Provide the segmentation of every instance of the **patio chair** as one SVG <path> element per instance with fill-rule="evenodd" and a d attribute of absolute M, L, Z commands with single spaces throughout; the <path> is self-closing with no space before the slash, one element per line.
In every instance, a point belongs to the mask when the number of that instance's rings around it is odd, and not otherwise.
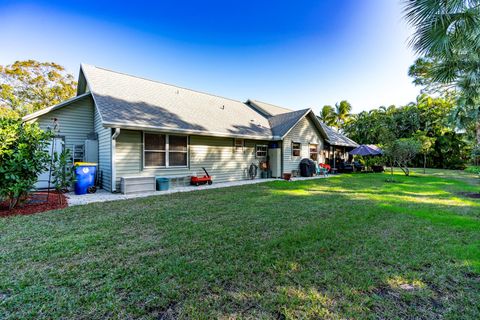
<path fill-rule="evenodd" d="M 329 175 L 329 170 L 321 166 L 321 163 L 319 166 L 316 162 L 315 164 L 316 168 L 316 175 L 323 175 L 325 177 Z"/>

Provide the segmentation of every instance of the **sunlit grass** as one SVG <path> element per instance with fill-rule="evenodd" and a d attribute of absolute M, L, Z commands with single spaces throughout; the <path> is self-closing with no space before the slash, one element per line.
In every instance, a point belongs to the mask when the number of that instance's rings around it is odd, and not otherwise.
<path fill-rule="evenodd" d="M 461 192 L 480 192 L 480 185 L 473 174 L 429 169 L 426 175 L 414 170 L 410 178 L 395 171 L 394 182 L 387 182 L 389 174 L 363 174 L 341 175 L 327 179 L 291 182 L 278 181 L 255 185 L 81 206 L 34 216 L 16 217 L 0 220 L 0 269 L 0 318 L 44 319 L 59 318 L 179 318 L 324 319 L 355 318 L 480 319 L 480 200 L 463 197 Z"/>

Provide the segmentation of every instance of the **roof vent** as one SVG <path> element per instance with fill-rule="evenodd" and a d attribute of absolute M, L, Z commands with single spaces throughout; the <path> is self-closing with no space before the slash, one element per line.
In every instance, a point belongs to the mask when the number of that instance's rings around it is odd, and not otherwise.
<path fill-rule="evenodd" d="M 225 109 L 225 105 L 223 105 L 219 108 L 223 110 Z"/>
<path fill-rule="evenodd" d="M 177 88 L 176 93 L 177 94 L 179 94 L 179 90 Z"/>

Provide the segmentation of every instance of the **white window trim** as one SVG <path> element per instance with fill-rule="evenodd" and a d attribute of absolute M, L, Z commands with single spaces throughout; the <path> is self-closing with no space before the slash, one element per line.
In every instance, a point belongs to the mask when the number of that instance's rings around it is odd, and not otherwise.
<path fill-rule="evenodd" d="M 143 169 L 158 169 L 181 168 L 189 168 L 189 154 L 190 156 L 189 147 L 189 139 L 188 135 L 176 134 L 171 134 L 173 136 L 182 136 L 187 138 L 187 151 L 173 151 L 171 152 L 186 153 L 187 157 L 187 161 L 186 165 L 174 166 L 169 166 L 169 140 L 170 134 L 160 132 L 148 132 L 143 131 L 142 133 L 143 138 L 142 142 L 143 158 Z M 165 135 L 165 150 L 145 150 L 145 136 L 146 132 L 148 134 Z M 165 166 L 145 166 L 145 152 L 165 152 Z"/>
<path fill-rule="evenodd" d="M 255 147 L 255 158 L 266 158 L 268 155 L 268 145 L 262 144 L 256 144 Z M 257 154 L 258 150 L 257 149 L 258 147 L 262 147 L 266 149 L 265 152 L 265 156 L 258 156 Z"/>
<path fill-rule="evenodd" d="M 312 159 L 311 156 L 313 154 L 311 150 L 311 146 L 316 146 L 316 152 L 313 153 L 317 155 L 317 161 L 318 161 L 320 157 L 320 154 L 319 149 L 320 151 L 319 144 L 317 143 L 309 143 L 309 159 Z"/>
<path fill-rule="evenodd" d="M 292 157 L 301 157 L 302 149 L 302 144 L 303 143 L 299 142 L 292 141 L 291 146 L 291 153 Z M 299 148 L 300 154 L 297 156 L 296 156 L 293 154 L 294 150 L 293 145 L 295 144 L 299 144 Z"/>

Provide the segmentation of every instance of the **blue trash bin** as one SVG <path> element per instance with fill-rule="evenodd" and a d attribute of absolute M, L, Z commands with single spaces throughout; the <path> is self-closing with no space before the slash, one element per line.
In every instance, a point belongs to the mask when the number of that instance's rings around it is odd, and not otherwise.
<path fill-rule="evenodd" d="M 169 179 L 167 178 L 157 177 L 156 180 L 156 190 L 159 191 L 165 191 L 169 189 Z"/>
<path fill-rule="evenodd" d="M 76 179 L 74 188 L 76 195 L 80 195 L 87 194 L 89 188 L 95 186 L 95 178 L 97 166 L 96 163 L 77 162 L 75 165 L 75 171 Z"/>

